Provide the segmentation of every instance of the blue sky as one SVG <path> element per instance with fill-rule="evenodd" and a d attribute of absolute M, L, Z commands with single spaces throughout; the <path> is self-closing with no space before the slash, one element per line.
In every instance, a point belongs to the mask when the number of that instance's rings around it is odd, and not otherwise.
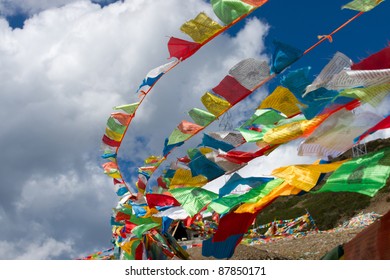
<path fill-rule="evenodd" d="M 0 137 L 4 165 L 0 171 L 0 222 L 8 227 L 0 227 L 0 259 L 63 259 L 76 258 L 111 246 L 109 216 L 117 201 L 111 182 L 102 172 L 99 147 L 106 121 L 114 106 L 137 101 L 136 89 L 148 71 L 167 62 L 166 44 L 169 35 L 189 40 L 179 29 L 181 24 L 203 11 L 212 16 L 210 5 L 200 0 L 126 0 L 108 5 L 109 1 L 101 0 L 101 7 L 88 1 L 64 0 L 0 0 L 0 115 L 4 121 L 0 126 L 2 133 Z M 164 140 L 192 107 L 202 108 L 199 100 L 204 91 L 216 85 L 234 64 L 248 57 L 269 60 L 273 50 L 272 41 L 276 39 L 304 50 L 317 41 L 317 35 L 327 34 L 358 12 L 340 9 L 348 1 L 291 1 L 271 0 L 250 17 L 227 33 L 217 38 L 161 79 L 139 111 L 124 141 L 121 154 L 126 163 L 140 163 L 148 155 L 161 153 Z M 390 3 L 385 1 L 375 9 L 363 15 L 335 35 L 333 43 L 325 42 L 293 65 L 291 69 L 312 65 L 312 73 L 317 74 L 337 50 L 356 61 L 378 51 L 386 46 L 389 40 L 387 17 L 390 11 Z M 231 111 L 235 120 L 248 118 L 264 96 L 278 84 L 279 77 L 256 93 Z M 284 157 L 282 163 L 305 161 L 294 156 L 295 146 L 287 148 L 292 157 Z M 196 138 L 181 149 L 180 153 L 200 142 L 200 138 Z M 136 166 L 129 164 L 124 172 L 135 175 Z M 209 129 L 218 129 L 217 125 Z"/>

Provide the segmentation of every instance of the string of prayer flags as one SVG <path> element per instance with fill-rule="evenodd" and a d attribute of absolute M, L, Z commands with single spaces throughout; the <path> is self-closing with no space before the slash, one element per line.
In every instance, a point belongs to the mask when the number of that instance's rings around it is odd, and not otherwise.
<path fill-rule="evenodd" d="M 216 117 L 221 115 L 235 104 L 252 93 L 252 90 L 248 89 L 242 85 L 232 76 L 228 75 L 215 87 L 213 89 L 213 93 L 207 92 L 202 96 L 201 100 L 207 110 Z M 195 135 L 205 128 L 197 123 L 196 122 L 210 124 L 202 118 L 206 115 L 206 118 L 210 120 L 209 115 L 205 114 L 198 110 L 193 109 L 190 114 L 192 114 L 196 120 L 195 123 L 191 123 L 187 121 L 183 121 L 174 130 L 169 137 L 164 149 L 164 158 L 175 146 L 170 145 L 181 144 Z M 255 64 L 257 63 L 253 60 L 247 60 L 241 63 L 236 64 L 236 68 L 233 69 L 234 74 L 241 77 L 245 81 L 252 81 L 257 79 L 264 74 L 260 71 L 253 70 Z M 206 160 L 211 169 L 207 171 L 205 170 L 209 175 L 205 175 L 209 179 L 216 175 L 210 173 L 215 172 L 219 173 L 223 170 L 229 170 L 240 166 L 233 165 L 223 159 L 214 158 L 210 161 L 205 157 L 197 160 L 197 162 L 204 161 Z M 218 161 L 218 162 L 225 167 L 217 171 L 218 164 L 214 164 Z M 240 145 L 244 140 L 241 136 Z M 166 146 L 171 146 L 170 150 Z M 212 164 L 216 165 L 212 169 Z M 192 170 L 195 175 L 196 170 Z M 190 165 L 194 166 L 193 161 Z"/>
<path fill-rule="evenodd" d="M 255 156 L 272 151 L 282 142 L 291 140 L 295 137 L 308 135 L 316 127 L 317 115 L 324 111 L 335 114 L 342 108 L 352 108 L 360 103 L 347 98 L 337 100 L 337 94 L 321 89 L 337 90 L 364 87 L 364 94 L 370 97 L 358 97 L 360 93 L 348 93 L 352 97 L 373 102 L 380 102 L 374 99 L 383 97 L 382 90 L 374 96 L 370 87 L 389 83 L 388 68 L 340 70 L 339 63 L 332 77 L 329 73 L 322 74 L 321 80 L 313 81 L 312 87 L 319 86 L 309 92 L 310 84 L 305 80 L 289 92 L 295 98 L 294 102 L 284 96 L 279 97 L 287 107 L 293 103 L 295 112 L 278 104 L 266 108 L 280 111 L 268 111 L 255 116 L 247 123 L 244 129 L 261 135 L 256 144 L 260 147 L 260 151 L 250 152 L 230 151 L 230 147 L 236 147 L 245 142 L 243 135 L 228 141 L 229 135 L 220 139 L 209 134 L 210 138 L 226 143 L 226 152 L 207 145 L 188 151 L 189 160 L 179 161 L 167 171 L 164 177 L 160 176 L 158 185 L 164 188 L 180 183 L 176 188 L 169 190 L 173 197 L 163 195 L 153 196 L 160 188 L 147 189 L 147 183 L 153 173 L 171 151 L 199 132 L 265 82 L 288 67 L 304 54 L 301 50 L 280 42 L 275 42 L 275 50 L 270 70 L 267 63 L 248 59 L 237 64 L 219 84 L 201 98 L 208 112 L 197 109 L 191 110 L 189 114 L 195 123 L 183 121 L 165 142 L 162 158 L 151 156 L 144 161 L 146 165 L 139 168 L 137 185 L 138 191 L 137 197 L 124 189 L 126 185 L 121 175 L 116 161 L 118 149 L 139 104 L 131 108 L 123 107 L 121 113 L 113 113 L 107 123 L 106 132 L 103 137 L 104 147 L 104 158 L 110 161 L 103 166 L 106 173 L 112 177 L 119 193 L 123 196 L 117 207 L 112 222 L 115 248 L 114 255 L 119 258 L 132 259 L 171 259 L 176 257 L 187 260 L 188 256 L 166 231 L 172 218 L 184 219 L 200 212 L 205 213 L 208 204 L 220 202 L 220 212 L 226 214 L 220 220 L 219 226 L 213 237 L 205 242 L 211 249 L 211 254 L 230 257 L 234 253 L 234 249 L 260 210 L 282 195 L 294 195 L 301 191 L 300 187 L 309 189 L 309 186 L 295 186 L 289 182 L 278 178 L 255 187 L 249 186 L 229 186 L 229 194 L 219 198 L 217 194 L 198 187 L 182 187 L 198 178 L 202 180 L 201 185 L 241 166 L 240 160 L 244 162 Z M 154 69 L 148 73 L 140 86 L 142 100 L 160 78 L 167 72 L 199 50 L 203 45 L 260 6 L 267 2 L 259 0 L 212 0 L 211 3 L 216 14 L 227 26 L 222 26 L 203 13 L 183 24 L 181 29 L 192 38 L 193 42 L 171 37 L 168 43 L 168 51 L 175 60 Z M 381 120 L 378 116 L 361 114 L 361 119 L 353 118 L 352 132 L 345 133 L 352 137 L 359 136 Z M 358 3 L 360 11 L 368 11 L 381 2 L 382 1 L 353 1 L 344 7 L 354 9 Z M 275 132 L 268 132 L 275 127 L 288 128 L 288 137 L 282 136 L 269 140 Z M 308 120 L 288 119 L 302 112 Z M 358 169 L 351 180 L 359 181 L 362 169 Z M 348 23 L 349 21 L 329 35 L 328 38 Z M 234 212 L 232 207 L 242 204 Z M 387 158 L 380 165 L 387 165 Z M 344 123 L 350 128 L 347 118 Z M 196 219 L 186 219 L 191 223 Z M 164 235 L 159 230 L 163 226 Z M 187 174 L 180 177 L 182 171 Z M 186 175 L 188 179 L 180 181 Z M 159 212 L 167 207 L 171 209 Z M 280 107 L 287 112 L 276 109 Z M 305 126 L 306 122 L 314 124 Z"/>
<path fill-rule="evenodd" d="M 135 111 L 139 105 L 139 103 L 133 103 L 131 104 L 127 104 L 114 107 L 114 110 L 120 110 L 123 112 L 116 112 L 112 113 L 107 122 L 105 133 L 102 138 L 102 142 L 103 142 L 105 146 L 104 151 L 103 158 L 108 159 L 116 158 L 116 154 L 121 144 L 124 134 L 134 115 Z"/>

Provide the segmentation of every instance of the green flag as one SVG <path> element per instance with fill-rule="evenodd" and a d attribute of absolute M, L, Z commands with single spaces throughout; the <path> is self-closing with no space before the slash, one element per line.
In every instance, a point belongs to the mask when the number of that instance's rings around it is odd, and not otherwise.
<path fill-rule="evenodd" d="M 122 110 L 127 113 L 131 115 L 133 114 L 139 105 L 139 102 L 136 103 L 128 104 L 117 106 L 112 109 L 117 110 Z"/>
<path fill-rule="evenodd" d="M 382 0 L 356 0 L 352 1 L 343 6 L 342 7 L 343 10 L 345 8 L 362 12 L 366 12 L 369 11 L 374 8 L 382 2 L 384 1 Z"/>
<path fill-rule="evenodd" d="M 198 187 L 185 187 L 183 188 L 179 188 L 173 189 L 169 191 L 187 212 L 191 217 L 200 212 L 199 211 L 213 200 L 218 198 L 218 194 L 212 192 Z"/>
<path fill-rule="evenodd" d="M 370 153 L 362 157 L 350 160 L 339 167 L 328 179 L 323 187 L 315 192 L 355 192 L 367 195 L 373 197 L 378 191 L 380 189 L 385 186 L 387 179 L 390 174 L 390 147 L 373 153 Z"/>
<path fill-rule="evenodd" d="M 107 127 L 113 131 L 119 134 L 123 134 L 125 132 L 126 128 L 126 126 L 122 125 L 117 123 L 113 117 L 109 117 L 108 121 L 107 122 Z"/>
<path fill-rule="evenodd" d="M 214 12 L 219 19 L 224 23 L 227 25 L 229 24 L 236 19 L 252 10 L 254 7 L 241 1 L 242 0 L 211 0 L 211 2 Z"/>
<path fill-rule="evenodd" d="M 262 127 L 262 132 L 240 128 L 236 129 L 239 130 L 243 137 L 245 138 L 246 142 L 255 142 L 259 141 L 263 139 L 264 135 L 270 128 L 268 127 Z"/>
<path fill-rule="evenodd" d="M 177 128 L 175 128 L 173 132 L 171 134 L 168 139 L 168 145 L 171 145 L 176 144 L 182 142 L 186 140 L 192 136 L 191 134 L 186 134 L 182 132 Z"/>
<path fill-rule="evenodd" d="M 215 200 L 210 203 L 209 208 L 213 209 L 216 212 L 220 214 L 224 214 L 230 211 L 234 207 L 242 203 L 254 203 L 258 201 L 272 191 L 276 187 L 280 185 L 284 180 L 280 179 L 276 179 L 269 182 L 258 187 L 252 189 L 248 192 L 244 194 L 240 195 L 233 195 L 225 196 L 221 198 Z"/>
<path fill-rule="evenodd" d="M 141 238 L 143 234 L 144 233 L 149 230 L 156 227 L 158 227 L 161 225 L 158 223 L 151 223 L 149 224 L 142 224 L 137 226 L 133 228 L 131 232 L 136 236 L 136 237 Z"/>
<path fill-rule="evenodd" d="M 216 118 L 214 115 L 208 112 L 197 108 L 192 108 L 188 113 L 189 115 L 195 123 L 201 126 L 205 126 L 209 124 L 215 120 Z"/>
<path fill-rule="evenodd" d="M 270 126 L 274 125 L 280 121 L 280 120 L 285 119 L 285 117 L 275 110 L 271 109 L 257 109 L 250 119 L 245 122 L 241 127 L 249 126 L 254 124 L 257 125 L 263 125 Z"/>

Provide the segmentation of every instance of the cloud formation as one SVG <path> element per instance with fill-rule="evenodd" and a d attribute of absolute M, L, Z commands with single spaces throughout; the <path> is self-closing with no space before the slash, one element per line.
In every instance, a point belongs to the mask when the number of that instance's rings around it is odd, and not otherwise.
<path fill-rule="evenodd" d="M 71 3 L 79 1 L 77 0 L 0 0 L 0 15 L 7 16 L 11 16 L 17 14 L 32 15 L 48 9 L 60 7 Z M 119 0 L 94 0 L 90 2 L 101 4 L 101 5 L 106 5 L 117 1 Z"/>
<path fill-rule="evenodd" d="M 2 118 L 0 144 L 3 149 L 3 166 L 0 171 L 0 220 L 3 225 L 0 229 L 0 259 L 60 259 L 75 258 L 110 247 L 111 236 L 109 218 L 117 200 L 110 180 L 102 173 L 99 147 L 107 119 L 114 106 L 137 101 L 136 89 L 149 70 L 167 62 L 168 53 L 166 47 L 169 35 L 189 40 L 179 31 L 180 25 L 202 11 L 212 15 L 210 5 L 200 0 L 168 0 L 164 1 L 134 0 L 114 3 L 103 8 L 88 1 L 14 1 L 0 0 L 0 7 L 4 11 L 23 7 L 32 15 L 25 23 L 23 29 L 12 29 L 4 18 L 0 18 L 0 83 L 1 91 L 0 114 Z M 235 63 L 248 57 L 265 58 L 263 41 L 269 27 L 255 19 L 250 19 L 236 36 L 222 35 L 164 77 L 147 98 L 130 128 L 120 152 L 123 159 L 130 163 L 128 172 L 135 172 L 133 164 L 142 165 L 142 159 L 152 153 L 161 153 L 164 140 L 192 107 L 201 106 L 199 99 L 205 91 L 218 83 Z"/>

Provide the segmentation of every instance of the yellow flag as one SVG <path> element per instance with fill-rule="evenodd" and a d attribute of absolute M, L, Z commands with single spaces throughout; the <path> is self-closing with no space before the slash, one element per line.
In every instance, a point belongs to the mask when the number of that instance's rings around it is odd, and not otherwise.
<path fill-rule="evenodd" d="M 281 196 L 288 196 L 295 195 L 299 194 L 302 190 L 301 189 L 292 187 L 293 188 L 286 188 L 278 195 Z"/>
<path fill-rule="evenodd" d="M 140 240 L 138 239 L 132 239 L 129 241 L 120 243 L 120 246 L 122 250 L 123 250 L 130 255 L 133 255 L 133 245 L 135 245 L 136 241 L 138 244 Z"/>
<path fill-rule="evenodd" d="M 188 35 L 196 42 L 201 44 L 220 31 L 223 27 L 216 22 L 210 18 L 204 13 L 202 12 L 193 19 L 185 23 L 181 26 L 180 30 Z"/>
<path fill-rule="evenodd" d="M 206 177 L 201 175 L 200 175 L 193 177 L 191 171 L 192 170 L 181 169 L 177 169 L 173 177 L 170 184 L 170 188 L 173 188 L 177 186 L 201 186 L 205 185 L 208 181 Z"/>
<path fill-rule="evenodd" d="M 263 141 L 269 144 L 282 144 L 300 137 L 306 134 L 310 131 L 312 131 L 321 124 L 321 123 L 328 115 L 321 115 L 309 120 L 303 120 L 275 127 L 266 132 L 263 137 Z"/>
<path fill-rule="evenodd" d="M 161 162 L 162 158 L 161 156 L 156 156 L 152 155 L 150 156 L 144 160 L 145 164 L 157 164 Z"/>
<path fill-rule="evenodd" d="M 271 108 L 283 113 L 288 117 L 295 115 L 301 112 L 297 104 L 301 104 L 303 107 L 303 104 L 299 102 L 295 96 L 288 89 L 281 86 L 278 86 L 268 97 L 264 99 L 264 100 L 258 108 L 259 109 Z"/>
<path fill-rule="evenodd" d="M 389 94 L 390 90 L 390 84 L 378 84 L 380 85 L 376 85 L 362 88 L 358 88 L 346 89 L 340 93 L 341 96 L 345 96 L 354 98 L 354 97 L 358 98 L 358 99 L 370 104 L 374 107 L 375 107 L 379 106 L 383 99 Z"/>
<path fill-rule="evenodd" d="M 123 134 L 118 133 L 111 130 L 107 127 L 106 128 L 105 134 L 109 137 L 107 138 L 109 138 L 116 141 L 120 142 L 122 140 Z"/>
<path fill-rule="evenodd" d="M 213 149 L 208 147 L 200 147 L 198 150 L 204 155 L 208 154 L 209 153 L 213 152 Z"/>
<path fill-rule="evenodd" d="M 227 101 L 212 94 L 208 92 L 207 92 L 202 96 L 201 100 L 204 105 L 209 112 L 213 114 L 217 117 L 224 113 L 226 111 L 231 107 L 231 104 Z"/>
<path fill-rule="evenodd" d="M 308 192 L 316 185 L 321 174 L 322 173 L 327 173 L 332 172 L 339 168 L 345 161 L 339 161 L 334 163 L 324 164 L 300 165 L 294 165 L 282 167 L 275 169 L 272 173 L 272 175 L 285 180 L 289 184 L 294 187 Z"/>
<path fill-rule="evenodd" d="M 237 213 L 255 213 L 259 210 L 266 206 L 267 204 L 271 202 L 276 198 L 281 195 L 286 195 L 284 194 L 290 191 L 290 192 L 295 188 L 286 182 L 283 182 L 283 183 L 275 188 L 267 195 L 258 201 L 253 203 L 245 203 L 238 207 L 234 212 Z"/>

